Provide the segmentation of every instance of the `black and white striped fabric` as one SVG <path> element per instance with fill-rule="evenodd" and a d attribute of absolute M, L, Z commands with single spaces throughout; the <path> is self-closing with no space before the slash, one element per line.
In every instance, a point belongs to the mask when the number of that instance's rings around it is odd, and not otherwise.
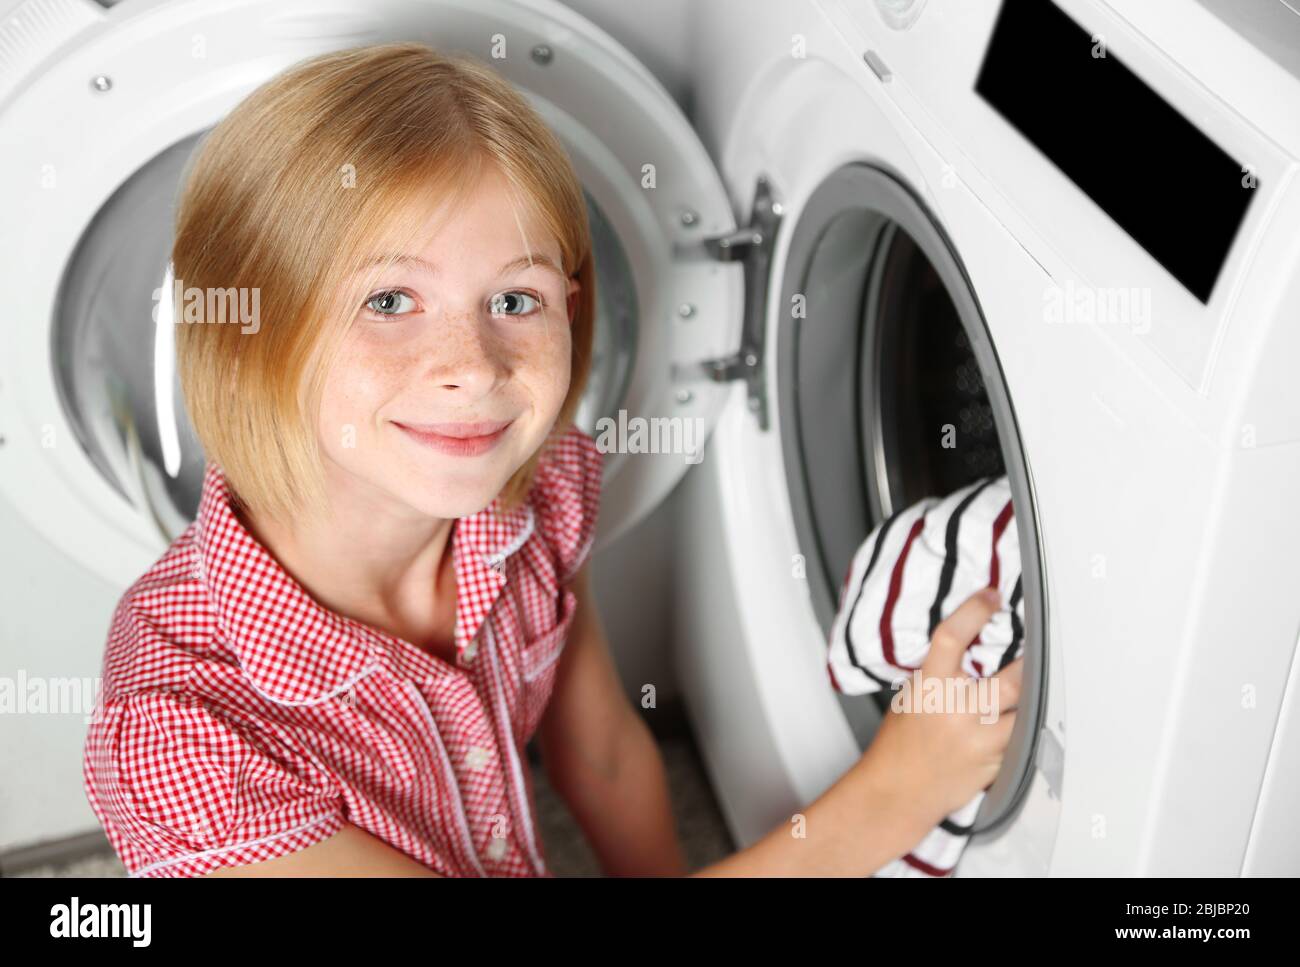
<path fill-rule="evenodd" d="M 990 677 L 1019 655 L 1023 639 L 1024 619 L 1019 543 L 1008 481 L 1005 476 L 982 479 L 945 498 L 926 498 L 882 522 L 857 550 L 841 594 L 839 608 L 830 636 L 828 668 L 833 686 L 843 694 L 863 694 L 889 689 L 911 677 L 925 659 L 934 628 L 970 596 L 985 587 L 997 587 L 1003 605 L 963 655 L 962 668 L 973 677 Z M 913 851 L 874 874 L 879 877 L 936 877 L 950 875 L 958 862 L 983 797 L 981 793 L 935 828 Z"/>

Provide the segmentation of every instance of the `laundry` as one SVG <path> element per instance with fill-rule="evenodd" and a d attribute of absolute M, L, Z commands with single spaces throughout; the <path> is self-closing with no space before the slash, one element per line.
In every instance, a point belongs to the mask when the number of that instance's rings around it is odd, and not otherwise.
<path fill-rule="evenodd" d="M 965 651 L 961 668 L 974 678 L 990 677 L 1019 656 L 1024 636 L 1024 606 L 1018 537 L 1008 479 L 1004 476 L 982 479 L 944 498 L 926 498 L 886 519 L 871 532 L 854 556 L 831 631 L 827 666 L 836 691 L 854 696 L 898 687 L 922 666 L 935 628 L 971 595 L 988 586 L 1000 592 L 1002 606 Z M 938 877 L 950 875 L 961 856 L 984 794 L 980 793 L 933 829 L 911 852 L 876 872 L 877 877 Z"/>

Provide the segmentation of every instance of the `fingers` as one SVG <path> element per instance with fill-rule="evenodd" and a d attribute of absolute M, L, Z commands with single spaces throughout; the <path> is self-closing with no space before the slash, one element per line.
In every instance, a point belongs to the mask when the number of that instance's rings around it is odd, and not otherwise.
<path fill-rule="evenodd" d="M 987 623 L 1000 606 L 1000 597 L 996 589 L 986 588 L 967 599 L 947 618 L 937 626 L 931 640 L 930 652 L 924 665 L 926 673 L 945 675 L 961 674 L 961 659 L 968 645 Z"/>
<path fill-rule="evenodd" d="M 987 724 L 992 730 L 993 737 L 999 750 L 1003 750 L 1009 741 L 1016 722 L 1016 710 L 1000 712 L 996 721 Z"/>
<path fill-rule="evenodd" d="M 1016 707 L 1022 692 L 1023 682 L 1023 665 L 1024 661 L 1023 656 L 1016 659 L 990 678 L 997 683 L 996 690 L 998 708 L 1003 709 L 1012 709 Z"/>

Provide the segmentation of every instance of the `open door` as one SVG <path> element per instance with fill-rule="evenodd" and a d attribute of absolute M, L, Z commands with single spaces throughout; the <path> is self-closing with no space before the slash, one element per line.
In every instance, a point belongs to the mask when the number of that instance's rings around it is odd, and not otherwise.
<path fill-rule="evenodd" d="M 478 56 L 522 89 L 567 147 L 585 189 L 596 251 L 598 312 L 596 358 L 578 421 L 594 435 L 611 420 L 600 541 L 613 540 L 656 506 L 694 462 L 692 452 L 629 452 L 627 427 L 666 432 L 703 446 L 725 391 L 698 362 L 724 357 L 739 344 L 743 275 L 706 244 L 736 228 L 728 198 L 715 168 L 684 115 L 652 74 L 612 38 L 567 8 L 555 2 L 414 0 L 383 5 L 252 2 L 229 8 L 154 2 L 105 9 L 87 0 L 61 0 L 63 15 L 34 26 L 22 63 L 27 74 L 0 92 L 0 140 L 13 171 L 48 172 L 62 190 L 39 193 L 18 177 L 0 182 L 0 205 L 12 238 L 0 274 L 9 291 L 26 293 L 12 305 L 0 371 L 0 425 L 9 459 L 0 464 L 0 489 L 48 540 L 111 583 L 143 570 L 192 517 L 197 506 L 203 459 L 183 409 L 167 324 L 154 321 L 152 293 L 164 286 L 176 195 L 186 162 L 206 131 L 252 89 L 295 61 L 335 48 L 406 39 Z M 48 104 L 71 104 L 60 125 L 48 124 Z M 190 57 L 195 36 L 223 56 Z M 50 435 L 75 446 L 44 446 Z"/>

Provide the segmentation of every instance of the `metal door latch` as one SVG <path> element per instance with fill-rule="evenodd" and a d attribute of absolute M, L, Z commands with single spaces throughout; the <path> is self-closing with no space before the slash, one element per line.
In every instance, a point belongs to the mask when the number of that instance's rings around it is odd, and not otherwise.
<path fill-rule="evenodd" d="M 1037 768 L 1043 775 L 1048 785 L 1049 797 L 1058 801 L 1061 799 L 1064 765 L 1064 749 L 1054 732 L 1044 725 L 1040 730 L 1036 759 Z"/>

